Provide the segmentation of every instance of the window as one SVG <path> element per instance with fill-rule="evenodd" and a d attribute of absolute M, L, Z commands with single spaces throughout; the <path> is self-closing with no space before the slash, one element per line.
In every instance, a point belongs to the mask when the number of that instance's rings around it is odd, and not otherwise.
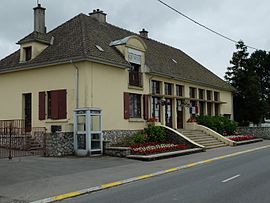
<path fill-rule="evenodd" d="M 25 61 L 30 61 L 32 58 L 32 47 L 25 47 L 24 49 Z"/>
<path fill-rule="evenodd" d="M 219 96 L 219 92 L 214 92 L 214 101 L 219 101 L 220 100 Z"/>
<path fill-rule="evenodd" d="M 66 90 L 52 90 L 54 91 L 40 92 L 39 93 L 39 120 L 45 120 L 46 118 L 46 112 L 47 114 L 47 119 L 51 119 L 55 120 L 62 119 L 66 119 L 67 117 L 67 109 L 66 94 Z M 46 109 L 46 105 L 47 103 L 47 107 Z M 47 100 L 46 98 L 47 95 Z"/>
<path fill-rule="evenodd" d="M 131 63 L 131 66 L 129 72 L 129 85 L 141 87 L 143 86 L 142 83 L 142 73 L 140 71 L 140 65 L 138 64 Z"/>
<path fill-rule="evenodd" d="M 196 98 L 196 88 L 190 87 L 189 89 L 190 93 L 189 91 L 190 95 L 190 98 Z"/>
<path fill-rule="evenodd" d="M 212 91 L 208 90 L 207 91 L 207 100 L 212 100 Z"/>
<path fill-rule="evenodd" d="M 152 80 L 152 93 L 155 94 L 160 94 L 160 83 L 161 82 L 157 81 Z"/>
<path fill-rule="evenodd" d="M 199 99 L 204 99 L 204 89 L 199 89 Z"/>
<path fill-rule="evenodd" d="M 164 83 L 165 91 L 165 95 L 172 95 L 172 84 L 168 83 Z"/>
<path fill-rule="evenodd" d="M 184 87 L 181 85 L 176 85 L 176 96 L 183 96 L 183 91 Z"/>
<path fill-rule="evenodd" d="M 223 116 L 228 119 L 231 119 L 231 114 L 224 114 Z"/>
<path fill-rule="evenodd" d="M 137 94 L 129 94 L 129 117 L 132 118 L 141 118 L 141 95 Z"/>

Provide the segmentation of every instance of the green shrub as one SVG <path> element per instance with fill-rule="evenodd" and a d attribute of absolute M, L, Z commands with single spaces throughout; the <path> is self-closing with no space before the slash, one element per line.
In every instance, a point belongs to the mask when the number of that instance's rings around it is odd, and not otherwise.
<path fill-rule="evenodd" d="M 148 128 L 145 129 L 145 132 L 147 135 L 146 141 L 151 142 L 161 142 L 166 140 L 166 136 L 165 129 L 164 129 L 159 126 L 149 125 Z"/>
<path fill-rule="evenodd" d="M 203 125 L 221 134 L 225 131 L 229 134 L 231 134 L 235 131 L 237 127 L 237 123 L 236 122 L 221 116 L 198 116 L 197 119 L 198 124 Z"/>
<path fill-rule="evenodd" d="M 144 134 L 140 133 L 135 133 L 137 134 L 134 134 L 132 138 L 134 143 L 137 144 L 141 144 L 145 142 L 145 138 Z"/>

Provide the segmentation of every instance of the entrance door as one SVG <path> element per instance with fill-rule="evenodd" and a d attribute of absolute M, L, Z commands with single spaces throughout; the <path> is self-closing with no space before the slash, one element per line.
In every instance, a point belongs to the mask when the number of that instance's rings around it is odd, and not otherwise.
<path fill-rule="evenodd" d="M 165 107 L 165 118 L 166 126 L 171 127 L 172 127 L 172 99 L 168 99 L 167 97 Z"/>
<path fill-rule="evenodd" d="M 31 93 L 27 93 L 29 94 L 24 94 L 24 111 L 25 127 L 25 132 L 31 132 L 32 126 L 32 97 Z"/>
<path fill-rule="evenodd" d="M 183 128 L 183 107 L 181 106 L 182 102 L 181 100 L 177 100 L 177 107 L 176 105 L 177 111 L 177 127 L 178 129 Z"/>

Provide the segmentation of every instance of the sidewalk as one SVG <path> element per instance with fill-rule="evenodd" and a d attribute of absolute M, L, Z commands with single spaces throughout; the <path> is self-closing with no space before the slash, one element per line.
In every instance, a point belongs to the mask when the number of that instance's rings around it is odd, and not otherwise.
<path fill-rule="evenodd" d="M 11 202 L 22 203 L 41 199 L 78 190 L 129 178 L 159 171 L 211 158 L 245 150 L 263 146 L 270 145 L 270 140 L 264 140 L 266 141 L 234 147 L 226 147 L 209 150 L 205 152 L 193 154 L 177 157 L 149 162 L 145 162 L 121 158 L 109 157 L 77 158 L 75 157 L 61 158 L 27 157 L 10 160 L 0 160 L 0 202 L 2 203 Z"/>

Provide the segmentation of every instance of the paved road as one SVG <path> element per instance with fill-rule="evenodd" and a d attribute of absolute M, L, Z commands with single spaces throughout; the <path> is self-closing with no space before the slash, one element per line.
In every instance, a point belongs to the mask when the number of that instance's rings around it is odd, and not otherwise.
<path fill-rule="evenodd" d="M 111 202 L 115 202 L 119 203 L 124 202 L 132 203 L 143 202 L 161 202 L 204 203 L 270 203 L 270 156 L 270 148 L 233 157 L 217 161 L 207 164 L 161 176 L 125 185 L 78 197 L 73 199 L 62 201 L 66 203 L 83 203 L 96 202 L 100 203 Z"/>

